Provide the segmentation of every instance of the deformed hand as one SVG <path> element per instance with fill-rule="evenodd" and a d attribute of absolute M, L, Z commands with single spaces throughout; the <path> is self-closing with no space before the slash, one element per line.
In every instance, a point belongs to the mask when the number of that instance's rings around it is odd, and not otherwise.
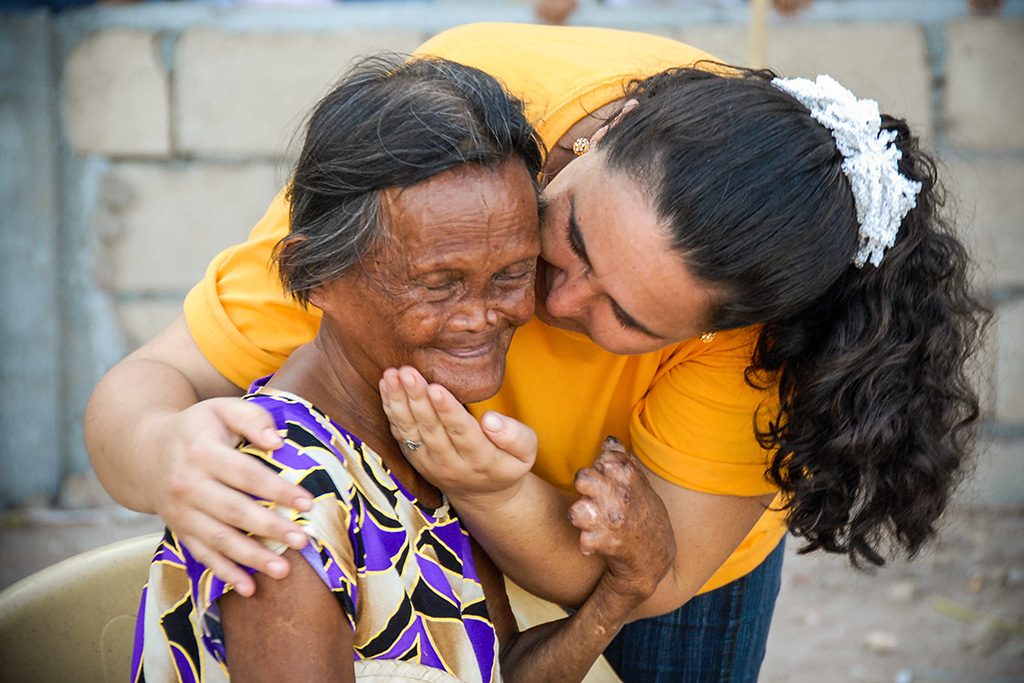
<path fill-rule="evenodd" d="M 640 600 L 650 596 L 668 571 L 675 559 L 676 545 L 670 519 L 665 505 L 651 486 L 640 462 L 617 438 L 607 437 L 593 466 L 577 471 L 574 488 L 583 496 L 570 508 L 570 520 L 580 531 L 580 551 L 584 554 L 599 554 L 607 563 L 606 580 L 613 580 L 620 592 L 636 595 Z"/>

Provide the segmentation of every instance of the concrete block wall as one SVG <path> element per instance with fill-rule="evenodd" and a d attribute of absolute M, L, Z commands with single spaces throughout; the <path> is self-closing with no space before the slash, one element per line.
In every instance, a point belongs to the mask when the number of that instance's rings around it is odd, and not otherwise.
<path fill-rule="evenodd" d="M 286 155 L 307 110 L 356 57 L 384 49 L 407 53 L 432 34 L 456 24 L 480 20 L 529 21 L 529 6 L 523 2 L 474 3 L 438 0 L 433 3 L 354 3 L 301 11 L 213 7 L 173 3 L 67 12 L 58 18 L 35 18 L 37 31 L 49 32 L 57 62 L 50 71 L 60 174 L 52 184 L 63 267 L 61 307 L 73 313 L 64 320 L 61 421 L 65 429 L 60 475 L 78 477 L 89 469 L 80 438 L 80 414 L 92 385 L 111 363 L 155 334 L 180 312 L 180 300 L 219 250 L 243 239 L 287 177 Z M 978 375 L 984 379 L 986 439 L 968 498 L 981 504 L 1024 505 L 1024 181 L 1024 14 L 1024 0 L 1006 0 L 1001 18 L 967 17 L 964 0 L 911 0 L 897 4 L 875 0 L 820 1 L 797 21 L 771 20 L 766 63 L 784 75 L 831 74 L 863 96 L 877 98 L 884 110 L 904 116 L 941 155 L 963 229 L 982 266 L 977 286 L 995 304 L 996 320 Z M 747 10 L 741 5 L 700 3 L 620 11 L 585 3 L 574 22 L 652 31 L 693 43 L 735 64 L 748 62 Z M 46 485 L 0 491 L 0 508 L 59 492 L 52 474 Z M 4 451 L 0 464 L 14 456 Z"/>

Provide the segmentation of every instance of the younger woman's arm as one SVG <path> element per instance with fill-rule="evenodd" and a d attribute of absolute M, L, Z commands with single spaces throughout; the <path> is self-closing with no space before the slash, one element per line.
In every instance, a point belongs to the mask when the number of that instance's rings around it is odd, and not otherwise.
<path fill-rule="evenodd" d="M 85 440 L 94 469 L 105 488 L 119 503 L 136 510 L 159 514 L 198 559 L 243 595 L 251 594 L 255 587 L 254 579 L 235 562 L 255 568 L 278 579 L 288 573 L 288 562 L 245 535 L 246 531 L 300 548 L 307 542 L 302 530 L 252 500 L 252 495 L 301 510 L 309 509 L 312 500 L 307 491 L 278 477 L 270 470 L 234 449 L 242 436 L 257 446 L 272 450 L 281 443 L 270 417 L 262 408 L 238 399 L 242 391 L 222 376 L 200 352 L 182 316 L 178 318 L 155 338 L 114 366 L 98 384 L 87 405 L 85 416 Z"/>

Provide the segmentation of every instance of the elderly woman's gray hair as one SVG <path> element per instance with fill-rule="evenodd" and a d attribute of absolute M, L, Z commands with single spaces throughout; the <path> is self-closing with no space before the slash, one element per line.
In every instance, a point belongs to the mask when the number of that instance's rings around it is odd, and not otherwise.
<path fill-rule="evenodd" d="M 370 57 L 354 67 L 312 112 L 290 187 L 290 233 L 274 250 L 282 284 L 300 303 L 307 304 L 310 291 L 336 279 L 357 263 L 369 248 L 387 233 L 388 226 L 381 205 L 382 190 L 414 185 L 459 165 L 472 164 L 495 168 L 509 158 L 520 158 L 534 179 L 539 174 L 543 158 L 540 139 L 524 115 L 521 102 L 507 94 L 497 79 L 477 69 L 437 58 L 403 59 L 396 55 Z"/>

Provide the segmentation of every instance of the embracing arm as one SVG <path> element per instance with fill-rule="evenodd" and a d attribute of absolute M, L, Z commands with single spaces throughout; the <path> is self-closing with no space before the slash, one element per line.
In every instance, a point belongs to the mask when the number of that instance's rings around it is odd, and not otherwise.
<path fill-rule="evenodd" d="M 580 554 L 577 538 L 580 532 L 568 520 L 570 507 L 568 496 L 533 475 L 529 475 L 513 496 L 497 500 L 482 498 L 466 501 L 451 497 L 473 534 L 511 578 L 529 591 L 559 604 L 578 605 L 588 596 L 603 571 L 604 563 L 599 557 Z M 750 498 L 708 495 L 681 488 L 645 471 L 653 488 L 664 502 L 671 520 L 675 539 L 675 562 L 651 596 L 636 608 L 633 619 L 669 612 L 688 601 L 725 561 L 752 528 L 772 499 L 772 495 Z M 595 514 L 586 509 L 572 508 L 573 518 Z M 577 487 L 583 493 L 589 484 L 578 479 Z"/>
<path fill-rule="evenodd" d="M 243 491 L 301 509 L 309 509 L 309 493 L 279 478 L 266 468 L 233 449 L 241 435 L 259 447 L 272 449 L 281 444 L 271 418 L 260 408 L 235 398 L 242 392 L 217 372 L 196 346 L 181 316 L 154 339 L 118 363 L 102 379 L 91 396 L 85 415 L 85 438 L 94 469 L 104 486 L 120 503 L 138 510 L 158 513 L 200 559 L 225 581 L 235 583 L 240 594 L 250 594 L 255 585 L 251 576 L 233 563 L 237 561 L 277 577 L 287 574 L 288 562 L 236 530 L 243 529 L 261 536 L 284 540 L 294 547 L 302 547 L 307 540 L 301 529 L 255 503 Z"/>
<path fill-rule="evenodd" d="M 569 496 L 529 472 L 536 452 L 536 438 L 531 429 L 509 418 L 489 413 L 478 424 L 444 388 L 426 383 L 411 367 L 387 371 L 381 383 L 382 400 L 396 438 L 422 441 L 426 446 L 406 455 L 412 464 L 447 494 L 473 535 L 505 573 L 528 591 L 562 605 L 580 606 L 597 584 L 606 564 L 601 558 L 589 554 L 585 536 L 580 537 L 577 527 L 595 520 L 601 513 L 584 502 L 573 504 Z M 727 559 L 759 519 L 774 496 L 743 497 L 712 495 L 686 489 L 664 480 L 639 465 L 668 510 L 675 538 L 673 566 L 651 596 L 637 607 L 632 619 L 667 612 L 687 602 Z M 585 496 L 595 491 L 592 467 L 578 473 L 575 486 Z M 622 515 L 632 514 L 628 500 Z"/>

